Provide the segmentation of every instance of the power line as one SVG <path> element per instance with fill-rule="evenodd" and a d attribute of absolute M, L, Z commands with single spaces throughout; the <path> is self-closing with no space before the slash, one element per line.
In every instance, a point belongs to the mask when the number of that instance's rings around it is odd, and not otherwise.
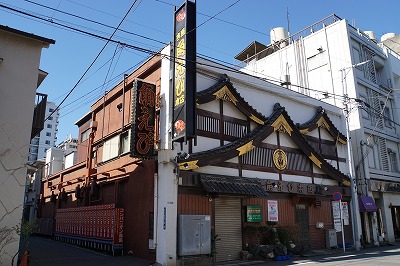
<path fill-rule="evenodd" d="M 225 20 L 214 17 L 213 19 L 219 21 L 235 26 L 247 30 L 260 34 L 267 36 L 269 36 L 269 34 L 259 31 L 256 30 L 242 25 L 238 24 Z M 158 2 L 175 7 L 176 7 L 175 5 L 161 0 L 156 0 L 154 1 Z M 213 16 L 199 12 L 195 12 L 198 14 L 209 18 Z"/>
<path fill-rule="evenodd" d="M 107 38 L 100 35 L 89 32 L 56 22 L 45 19 L 35 15 L 30 14 L 26 12 L 22 11 L 0 4 L 0 7 L 2 7 L 24 15 L 33 17 L 37 19 L 41 20 L 64 27 L 70 30 L 75 31 L 79 33 L 88 35 L 103 40 L 107 40 L 107 43 L 110 42 L 121 44 L 129 48 L 145 53 L 152 55 L 160 55 L 164 57 L 168 57 L 173 60 L 176 58 L 173 56 L 161 55 L 160 52 L 156 52 L 152 50 L 136 46 L 130 44 L 122 43 L 111 38 Z M 292 86 L 305 89 L 323 94 L 324 95 L 340 97 L 344 97 L 342 95 L 338 95 L 324 91 L 320 91 L 315 89 L 308 88 L 300 85 L 291 84 Z M 244 74 L 255 77 L 255 76 L 245 73 L 241 71 L 227 66 L 222 67 L 218 67 L 214 65 L 208 65 L 208 66 L 219 69 L 226 70 L 227 67 L 229 68 L 229 70 L 235 73 Z M 281 83 L 282 80 L 274 78 L 276 80 L 270 79 L 273 77 L 269 77 L 262 73 L 254 72 L 265 77 L 256 77 L 267 81 L 277 83 L 277 82 Z M 229 65 L 233 65 L 233 64 L 208 56 L 202 55 L 215 60 Z M 196 62 L 200 64 L 207 66 L 207 64 Z M 223 11 L 230 7 L 229 6 L 223 10 Z M 355 100 L 353 97 L 349 99 Z M 232 5 L 236 4 L 239 0 Z M 222 12 L 221 10 L 218 14 Z M 117 31 L 115 29 L 114 33 Z M 75 85 L 73 89 L 76 87 Z"/>
<path fill-rule="evenodd" d="M 35 5 L 37 5 L 47 9 L 53 10 L 53 11 L 68 15 L 76 18 L 96 24 L 115 30 L 116 28 L 107 24 L 90 19 L 80 16 L 70 13 L 57 9 L 41 4 L 35 2 L 30 0 L 23 0 L 25 1 Z M 135 33 L 121 29 L 117 29 L 118 31 L 126 33 L 132 35 L 137 36 L 144 39 L 156 42 L 161 44 L 166 45 L 166 43 L 149 37 Z"/>
<path fill-rule="evenodd" d="M 237 1 L 233 3 L 224 9 L 220 11 L 214 15 L 210 17 L 206 20 L 197 26 L 196 27 L 185 34 L 186 35 L 200 27 L 206 23 L 214 18 L 218 15 L 227 10 L 238 3 L 241 0 L 237 0 Z"/>
<path fill-rule="evenodd" d="M 99 52 L 95 58 L 92 62 L 79 79 L 73 87 L 60 103 L 55 109 L 45 120 L 46 121 L 52 114 L 58 110 L 58 109 L 65 101 L 78 85 L 80 82 L 84 77 L 100 56 L 116 32 L 127 16 L 135 4 L 136 4 L 137 0 L 134 0 L 134 1 L 129 8 L 125 15 L 120 22 L 110 37 Z"/>

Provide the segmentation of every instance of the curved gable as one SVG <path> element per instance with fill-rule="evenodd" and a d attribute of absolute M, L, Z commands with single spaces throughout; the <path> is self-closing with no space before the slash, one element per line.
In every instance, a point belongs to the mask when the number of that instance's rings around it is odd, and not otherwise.
<path fill-rule="evenodd" d="M 317 108 L 317 112 L 312 119 L 307 122 L 297 126 L 297 127 L 303 135 L 316 129 L 317 128 L 325 128 L 330 135 L 341 144 L 345 144 L 347 143 L 347 139 L 335 126 L 328 116 L 325 111 L 322 107 Z"/>
<path fill-rule="evenodd" d="M 242 113 L 255 122 L 260 125 L 264 125 L 264 122 L 267 118 L 252 107 L 249 103 L 245 101 L 243 97 L 239 94 L 230 81 L 228 75 L 223 75 L 216 84 L 205 90 L 200 92 L 196 92 L 196 104 L 202 104 L 207 103 L 217 99 L 228 101 L 235 105 Z"/>
<path fill-rule="evenodd" d="M 291 119 L 284 107 L 280 106 L 279 104 L 275 104 L 273 112 L 270 117 L 265 120 L 262 126 L 260 126 L 241 139 L 237 140 L 226 145 L 209 150 L 191 154 L 188 159 L 179 159 L 178 162 L 181 170 L 191 170 L 212 164 L 221 163 L 235 157 L 240 156 L 250 151 L 261 144 L 261 142 L 275 131 L 286 133 L 290 136 L 302 151 L 314 164 L 329 176 L 346 186 L 350 186 L 350 182 L 348 177 L 324 160 L 320 154 L 312 148 L 312 147 L 307 141 Z"/>

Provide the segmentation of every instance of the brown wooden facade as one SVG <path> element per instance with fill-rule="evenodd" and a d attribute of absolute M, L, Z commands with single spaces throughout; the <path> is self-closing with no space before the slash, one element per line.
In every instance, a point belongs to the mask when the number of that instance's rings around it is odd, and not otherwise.
<path fill-rule="evenodd" d="M 132 93 L 135 77 L 156 84 L 158 96 L 161 72 L 161 56 L 154 56 L 130 75 L 125 75 L 123 80 L 101 98 L 91 107 L 91 111 L 79 120 L 76 124 L 79 128 L 78 147 L 78 164 L 43 179 L 43 190 L 41 196 L 41 207 L 39 222 L 45 223 L 49 220 L 54 219 L 56 210 L 62 208 L 71 208 L 87 206 L 114 204 L 116 208 L 124 208 L 124 250 L 126 254 L 130 254 L 137 257 L 151 260 L 155 260 L 155 249 L 149 249 L 149 240 L 153 240 L 154 194 L 154 176 L 156 172 L 156 159 L 145 160 L 131 157 L 129 148 L 130 144 L 129 140 L 131 124 L 132 106 Z M 117 150 L 112 144 L 118 145 Z M 55 225 L 48 223 L 47 226 Z"/>

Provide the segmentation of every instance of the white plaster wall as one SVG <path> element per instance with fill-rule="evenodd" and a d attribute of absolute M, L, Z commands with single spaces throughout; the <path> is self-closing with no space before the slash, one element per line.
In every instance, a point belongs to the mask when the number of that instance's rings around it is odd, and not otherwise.
<path fill-rule="evenodd" d="M 223 175 L 236 177 L 240 176 L 238 174 L 238 170 L 236 169 L 220 167 L 212 166 L 207 166 L 196 169 L 195 171 L 200 173 L 218 175 Z"/>
<path fill-rule="evenodd" d="M 242 173 L 243 177 L 250 178 L 268 179 L 275 180 L 279 180 L 279 176 L 277 173 L 261 172 L 254 171 L 248 170 L 242 170 Z"/>
<path fill-rule="evenodd" d="M 338 185 L 338 182 L 335 180 L 323 178 L 315 178 L 314 180 L 315 184 L 322 185 L 327 185 L 334 186 Z"/>
<path fill-rule="evenodd" d="M 298 148 L 298 146 L 288 134 L 284 133 L 283 134 L 279 134 L 280 142 L 281 146 L 283 146 L 293 148 Z M 275 135 L 274 133 L 273 135 Z"/>
<path fill-rule="evenodd" d="M 223 114 L 227 116 L 235 117 L 243 120 L 247 120 L 247 117 L 241 112 L 238 109 L 234 104 L 230 102 L 225 102 L 224 100 L 223 105 Z M 218 112 L 220 111 L 218 110 L 214 110 Z"/>
<path fill-rule="evenodd" d="M 301 176 L 294 175 L 282 174 L 282 180 L 284 181 L 293 182 L 308 183 L 312 183 L 312 179 L 311 177 Z"/>
<path fill-rule="evenodd" d="M 4 227 L 11 228 L 20 225 L 22 215 L 25 181 L 27 172 L 26 165 L 28 157 L 34 102 L 37 85 L 41 52 L 42 46 L 39 42 L 0 31 L 0 57 L 4 59 L 0 66 L 0 169 L 0 229 Z M 0 256 L 0 264 L 7 265 L 11 265 L 11 260 L 18 250 L 18 240 L 19 236 L 15 232 L 11 235 L 16 241 L 7 245 Z"/>
<path fill-rule="evenodd" d="M 193 153 L 209 150 L 220 146 L 220 141 L 217 139 L 206 138 L 201 136 L 197 136 L 197 146 L 194 146 L 194 144 L 192 149 Z M 186 152 L 188 152 L 188 148 L 185 144 L 183 150 Z"/>
<path fill-rule="evenodd" d="M 271 134 L 268 137 L 261 142 L 268 144 L 278 145 L 277 136 L 275 132 Z"/>

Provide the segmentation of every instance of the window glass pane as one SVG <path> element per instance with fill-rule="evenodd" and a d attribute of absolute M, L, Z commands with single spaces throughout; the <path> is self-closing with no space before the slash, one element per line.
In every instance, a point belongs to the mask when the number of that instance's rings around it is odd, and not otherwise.
<path fill-rule="evenodd" d="M 118 156 L 119 148 L 119 142 L 120 136 L 118 135 L 106 141 L 103 145 L 103 156 L 102 161 L 106 161 Z"/>
<path fill-rule="evenodd" d="M 121 154 L 126 153 L 130 151 L 130 129 L 129 131 L 124 133 L 124 134 L 121 135 Z"/>
<path fill-rule="evenodd" d="M 82 142 L 86 141 L 89 137 L 90 131 L 90 129 L 89 129 L 85 130 L 85 131 L 81 133 L 81 142 Z"/>
<path fill-rule="evenodd" d="M 397 160 L 397 156 L 396 153 L 392 152 L 389 153 L 391 164 L 391 168 L 392 172 L 398 172 Z"/>

